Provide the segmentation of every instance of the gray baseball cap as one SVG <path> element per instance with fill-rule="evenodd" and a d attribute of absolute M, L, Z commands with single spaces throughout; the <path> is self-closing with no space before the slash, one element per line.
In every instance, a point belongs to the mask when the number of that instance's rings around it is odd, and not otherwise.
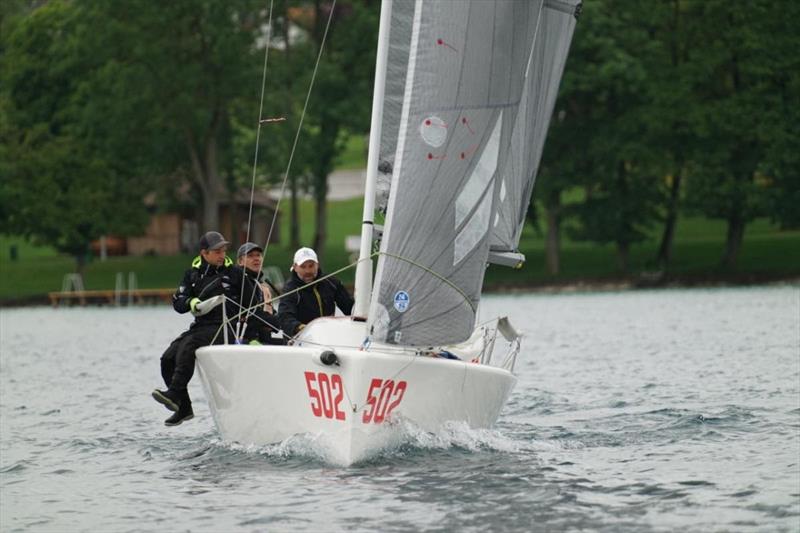
<path fill-rule="evenodd" d="M 216 250 L 221 248 L 230 244 L 223 236 L 221 233 L 214 231 L 209 231 L 202 236 L 199 243 L 199 248 L 202 250 Z"/>
<path fill-rule="evenodd" d="M 263 252 L 263 248 L 255 243 L 251 242 L 248 242 L 241 245 L 238 250 L 237 254 L 237 258 L 247 255 L 250 251 L 257 250 Z"/>

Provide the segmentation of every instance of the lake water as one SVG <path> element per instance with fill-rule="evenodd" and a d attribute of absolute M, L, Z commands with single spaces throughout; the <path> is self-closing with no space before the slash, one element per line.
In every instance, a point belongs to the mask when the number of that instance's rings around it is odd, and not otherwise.
<path fill-rule="evenodd" d="M 221 443 L 214 427 L 197 378 L 190 384 L 197 418 L 174 429 L 162 426 L 168 412 L 150 398 L 150 391 L 161 384 L 158 359 L 167 344 L 188 322 L 168 308 L 0 309 L 0 531 L 488 531 L 576 530 L 621 531 L 800 531 L 800 286 L 754 288 L 487 296 L 481 315 L 507 314 L 526 337 L 516 368 L 520 380 L 495 429 L 478 431 L 452 426 L 435 435 L 411 431 L 403 444 L 364 464 L 343 468 L 324 464 L 309 441 L 302 438 L 254 450 Z"/>

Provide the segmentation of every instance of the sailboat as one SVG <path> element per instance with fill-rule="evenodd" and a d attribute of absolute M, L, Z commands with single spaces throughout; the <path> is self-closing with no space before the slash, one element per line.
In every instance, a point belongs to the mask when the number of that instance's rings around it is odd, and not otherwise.
<path fill-rule="evenodd" d="M 276 444 L 296 435 L 309 435 L 324 448 L 327 460 L 344 466 L 369 458 L 395 441 L 398 429 L 406 423 L 433 433 L 452 421 L 474 428 L 489 428 L 495 423 L 517 380 L 513 369 L 522 339 L 506 317 L 476 326 L 484 273 L 489 263 L 518 267 L 525 261 L 517 249 L 558 88 L 581 3 L 577 0 L 476 0 L 455 2 L 382 0 L 363 219 L 352 316 L 318 318 L 307 325 L 290 346 L 215 345 L 198 349 L 197 362 L 210 410 L 223 440 L 249 445 Z"/>

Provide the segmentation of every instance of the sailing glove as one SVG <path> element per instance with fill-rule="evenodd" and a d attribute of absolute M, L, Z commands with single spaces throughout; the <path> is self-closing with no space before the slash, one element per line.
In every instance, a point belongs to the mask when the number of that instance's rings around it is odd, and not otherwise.
<path fill-rule="evenodd" d="M 191 313 L 196 316 L 197 316 L 198 312 L 196 308 L 197 306 L 201 301 L 199 298 L 195 297 L 190 300 L 189 304 Z"/>

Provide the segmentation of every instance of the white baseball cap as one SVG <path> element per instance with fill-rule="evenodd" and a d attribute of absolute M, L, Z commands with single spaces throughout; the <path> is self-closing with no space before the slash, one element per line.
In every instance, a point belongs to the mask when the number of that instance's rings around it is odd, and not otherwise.
<path fill-rule="evenodd" d="M 306 247 L 304 247 L 299 249 L 295 252 L 293 261 L 293 265 L 300 265 L 309 260 L 319 263 L 317 255 L 313 249 Z"/>

